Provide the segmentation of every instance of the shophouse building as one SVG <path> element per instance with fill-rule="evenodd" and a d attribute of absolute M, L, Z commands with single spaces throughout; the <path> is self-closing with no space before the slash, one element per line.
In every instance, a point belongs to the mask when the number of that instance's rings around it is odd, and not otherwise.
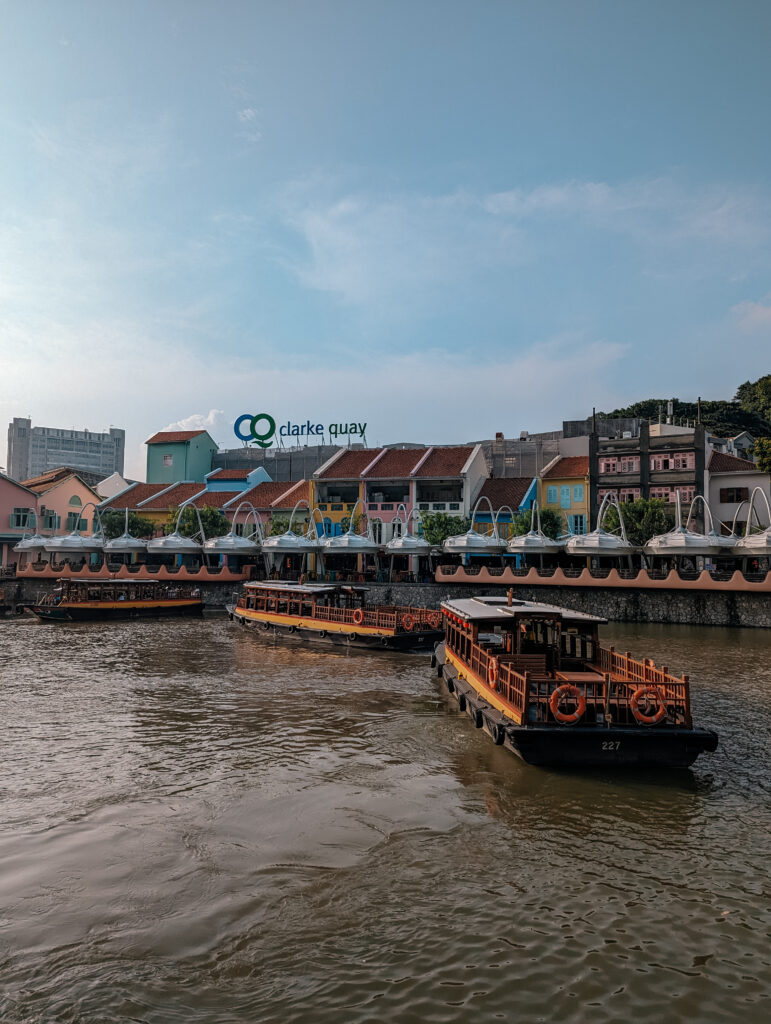
<path fill-rule="evenodd" d="M 96 490 L 88 485 L 76 472 L 69 468 L 60 468 L 22 482 L 24 486 L 38 495 L 38 509 L 41 525 L 56 532 L 69 532 L 76 530 L 88 534 L 93 533 L 95 509 L 102 500 Z"/>
<path fill-rule="evenodd" d="M 7 471 L 10 478 L 20 480 L 36 477 L 63 466 L 95 474 L 101 480 L 114 472 L 123 473 L 125 449 L 125 430 L 111 427 L 108 432 L 41 427 L 33 427 L 29 418 L 14 418 L 8 428 Z"/>
<path fill-rule="evenodd" d="M 13 548 L 24 535 L 34 533 L 38 530 L 51 529 L 51 516 L 45 524 L 38 517 L 38 496 L 36 492 L 0 472 L 0 570 L 7 570 L 17 563 L 17 553 L 13 552 Z"/>
<path fill-rule="evenodd" d="M 716 527 L 728 535 L 734 522 L 738 533 L 744 532 L 749 511 L 749 500 L 754 489 L 758 486 L 771 503 L 771 478 L 768 473 L 761 472 L 756 463 L 719 451 L 712 451 L 708 460 L 706 490 Z M 765 502 L 756 502 L 755 508 L 760 517 L 758 521 L 753 518 L 753 525 L 757 523 L 767 527 Z"/>
<path fill-rule="evenodd" d="M 545 469 L 539 482 L 539 506 L 552 511 L 561 517 L 563 532 L 569 534 L 584 534 L 592 528 L 590 474 L 590 456 L 561 456 L 552 461 Z"/>
<path fill-rule="evenodd" d="M 385 543 L 401 528 L 394 521 L 412 515 L 413 508 L 424 514 L 440 512 L 461 517 L 469 515 L 474 499 L 487 475 L 487 469 L 481 445 L 465 446 L 362 449 L 342 449 L 314 474 L 312 482 L 312 504 L 316 504 L 323 516 L 326 534 L 339 533 L 351 514 L 357 501 L 361 500 L 377 541 Z"/>
<path fill-rule="evenodd" d="M 195 481 L 203 483 L 207 474 L 211 472 L 213 456 L 218 450 L 217 444 L 204 429 L 191 431 L 165 431 L 157 433 L 147 440 L 147 482 L 171 484 L 177 481 Z"/>
<path fill-rule="evenodd" d="M 649 424 L 643 420 L 636 435 L 627 430 L 619 437 L 593 437 L 590 452 L 592 463 L 592 476 L 597 486 L 592 488 L 592 515 L 596 515 L 596 507 L 607 493 L 613 493 L 621 503 L 643 498 L 656 498 L 664 500 L 673 515 L 678 491 L 683 505 L 687 507 L 698 494 L 704 495 L 705 451 L 705 432 L 702 424 L 691 427 L 672 424 Z"/>
<path fill-rule="evenodd" d="M 476 528 L 485 533 L 491 532 L 490 528 L 494 518 L 497 523 L 499 535 L 507 539 L 511 536 L 512 519 L 519 513 L 531 508 L 538 495 L 538 479 L 534 477 L 510 477 L 485 480 L 475 500 L 476 514 L 474 522 Z"/>
<path fill-rule="evenodd" d="M 237 534 L 249 533 L 254 527 L 253 518 L 248 507 L 238 508 L 244 502 L 248 502 L 259 514 L 263 532 L 267 535 L 274 529 L 283 528 L 288 525 L 288 519 L 298 502 L 310 502 L 310 483 L 304 479 L 299 481 L 262 481 L 235 496 L 221 508 L 223 512 L 231 522 L 235 522 Z M 308 506 L 301 506 L 295 517 L 295 523 L 307 524 L 309 517 Z"/>

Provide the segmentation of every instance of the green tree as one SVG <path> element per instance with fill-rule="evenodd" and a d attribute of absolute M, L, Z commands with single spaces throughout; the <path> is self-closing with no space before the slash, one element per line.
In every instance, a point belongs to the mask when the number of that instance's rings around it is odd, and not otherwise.
<path fill-rule="evenodd" d="M 672 519 L 667 513 L 667 502 L 661 499 L 645 499 L 641 498 L 631 502 L 622 503 L 622 514 L 627 537 L 632 544 L 640 547 L 654 536 L 668 532 L 672 527 Z M 603 528 L 610 532 L 620 532 L 618 513 L 615 507 L 611 506 L 604 517 Z"/>
<path fill-rule="evenodd" d="M 755 459 L 759 470 L 764 473 L 771 473 L 771 438 L 766 437 L 756 439 L 752 450 L 754 459 Z"/>
<path fill-rule="evenodd" d="M 466 517 L 455 516 L 442 512 L 422 514 L 423 536 L 432 546 L 440 546 L 446 538 L 467 532 L 471 525 L 470 519 Z"/>
<path fill-rule="evenodd" d="M 771 420 L 771 374 L 768 374 L 753 382 L 746 382 L 737 389 L 735 398 L 744 410 L 757 414 L 767 420 Z"/>
<path fill-rule="evenodd" d="M 204 506 L 198 510 L 206 539 L 226 535 L 230 530 L 230 524 L 220 509 L 209 506 Z M 199 519 L 192 505 L 186 505 L 180 516 L 177 509 L 170 514 L 167 525 L 173 530 L 178 525 L 179 532 L 182 536 L 191 537 L 200 532 Z"/>
<path fill-rule="evenodd" d="M 563 521 L 558 513 L 550 509 L 542 509 L 540 512 L 541 530 L 548 538 L 555 539 L 562 533 Z M 516 536 L 523 535 L 529 532 L 531 528 L 532 514 L 530 508 L 517 513 L 512 522 L 511 535 Z"/>
<path fill-rule="evenodd" d="M 362 533 L 362 521 L 363 517 L 362 514 L 357 514 L 354 519 L 353 533 Z M 341 531 L 344 533 L 349 530 L 351 521 L 350 516 L 341 518 L 340 525 Z"/>
<path fill-rule="evenodd" d="M 101 519 L 105 538 L 109 540 L 117 538 L 124 533 L 126 519 L 125 512 L 117 510 L 107 510 L 101 513 Z M 145 539 L 152 537 L 155 531 L 155 523 L 149 519 L 142 517 L 133 511 L 129 511 L 128 520 L 128 531 L 132 536 Z"/>
<path fill-rule="evenodd" d="M 290 516 L 286 515 L 275 515 L 271 516 L 269 536 L 276 536 L 287 532 L 289 529 Z M 307 522 L 295 516 L 292 526 L 292 532 L 298 535 L 302 535 L 306 533 Z"/>

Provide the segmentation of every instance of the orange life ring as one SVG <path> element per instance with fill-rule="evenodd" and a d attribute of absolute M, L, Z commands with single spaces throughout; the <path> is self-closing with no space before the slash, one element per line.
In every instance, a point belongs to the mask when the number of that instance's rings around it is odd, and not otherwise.
<path fill-rule="evenodd" d="M 409 614 L 405 614 L 402 621 L 403 628 L 407 631 L 412 631 L 414 627 L 415 623 L 414 618 Z"/>
<path fill-rule="evenodd" d="M 549 705 L 553 717 L 562 724 L 572 725 L 578 722 L 584 714 L 586 709 L 586 694 L 580 690 L 578 686 L 571 684 L 563 684 L 555 689 L 550 696 Z M 573 697 L 578 703 L 575 711 L 569 714 L 560 710 L 560 704 L 566 697 Z"/>
<path fill-rule="evenodd" d="M 489 657 L 488 662 L 488 671 L 487 676 L 489 685 L 493 690 L 497 690 L 498 675 L 499 667 L 498 659 L 495 657 Z"/>
<path fill-rule="evenodd" d="M 667 709 L 665 699 L 659 688 L 653 685 L 644 685 L 635 690 L 630 699 L 630 708 L 635 719 L 643 725 L 656 725 L 665 719 L 667 715 Z M 639 707 L 644 698 L 650 704 L 650 698 L 654 698 L 659 706 L 655 714 L 651 715 L 642 713 Z"/>
<path fill-rule="evenodd" d="M 441 613 L 437 612 L 432 612 L 429 617 L 429 624 L 432 629 L 438 629 L 441 627 L 442 619 Z"/>
<path fill-rule="evenodd" d="M 362 608 L 357 608 L 353 613 L 353 620 L 354 624 L 359 625 L 363 623 L 364 618 L 364 614 Z"/>

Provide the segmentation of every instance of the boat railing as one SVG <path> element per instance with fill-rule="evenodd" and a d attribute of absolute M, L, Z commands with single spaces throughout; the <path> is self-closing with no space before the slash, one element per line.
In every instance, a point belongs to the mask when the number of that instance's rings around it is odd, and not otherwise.
<path fill-rule="evenodd" d="M 585 724 L 598 724 L 609 720 L 619 725 L 639 725 L 632 712 L 631 697 L 642 686 L 655 687 L 667 708 L 667 719 L 671 724 L 691 726 L 688 676 L 678 677 L 670 674 L 666 667 L 658 668 L 651 659 L 636 660 L 628 653 L 620 654 L 613 649 L 596 646 L 596 657 L 592 659 L 595 646 L 589 638 L 574 637 L 574 648 L 582 662 L 582 669 L 577 674 L 586 678 L 574 682 L 586 699 L 586 710 L 582 719 Z M 555 724 L 549 705 L 553 692 L 567 682 L 546 669 L 546 656 L 504 654 L 500 649 L 478 644 L 451 627 L 446 638 L 447 647 L 488 687 L 495 681 L 494 693 L 512 708 L 524 724 Z M 491 677 L 491 662 L 495 659 L 495 677 Z M 587 657 L 581 658 L 582 650 Z"/>

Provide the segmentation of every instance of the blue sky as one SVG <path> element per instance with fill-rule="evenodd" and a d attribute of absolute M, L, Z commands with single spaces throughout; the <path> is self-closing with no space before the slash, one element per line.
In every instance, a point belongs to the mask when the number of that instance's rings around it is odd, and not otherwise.
<path fill-rule="evenodd" d="M 235 445 L 231 424 L 239 413 L 267 411 L 280 419 L 366 420 L 370 443 L 415 440 L 446 442 L 554 428 L 563 420 L 651 395 L 728 397 L 740 382 L 769 371 L 771 348 L 771 144 L 768 128 L 770 5 L 764 2 L 375 2 L 14 2 L 0 2 L 0 132 L 0 423 L 25 414 L 41 425 L 128 429 L 128 473 L 142 475 L 144 438 L 169 424 L 207 425 L 218 442 Z"/>

